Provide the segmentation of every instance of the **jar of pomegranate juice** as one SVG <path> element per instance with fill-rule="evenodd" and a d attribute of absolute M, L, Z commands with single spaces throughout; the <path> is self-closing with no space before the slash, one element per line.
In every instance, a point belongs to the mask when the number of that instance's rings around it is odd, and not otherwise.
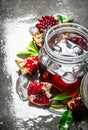
<path fill-rule="evenodd" d="M 40 72 L 44 78 L 54 85 L 60 92 L 69 93 L 73 93 L 79 90 L 80 84 L 83 76 L 87 70 L 88 54 L 88 30 L 84 27 L 78 24 L 74 23 L 62 23 L 64 24 L 59 24 L 55 26 L 50 28 L 47 32 L 45 37 L 45 41 L 44 45 L 40 50 Z"/>

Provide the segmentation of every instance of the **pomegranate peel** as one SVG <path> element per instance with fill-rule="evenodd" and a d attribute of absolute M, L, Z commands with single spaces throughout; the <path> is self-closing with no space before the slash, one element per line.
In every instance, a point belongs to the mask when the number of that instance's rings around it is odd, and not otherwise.
<path fill-rule="evenodd" d="M 51 98 L 50 90 L 52 86 L 52 84 L 45 82 L 33 82 L 29 84 L 28 87 L 28 98 L 30 103 L 31 101 L 31 103 L 36 105 L 39 106 L 46 106 L 50 105 L 50 96 Z"/>
<path fill-rule="evenodd" d="M 44 34 L 42 33 L 38 33 L 40 34 L 35 34 L 33 37 L 34 42 L 35 40 L 36 45 L 39 45 L 37 46 L 42 47 L 44 43 L 43 36 L 44 38 Z"/>
<path fill-rule="evenodd" d="M 20 70 L 22 74 L 22 75 L 26 75 L 28 73 L 28 69 L 24 67 L 25 63 L 23 60 L 15 60 L 16 63 L 20 69 Z"/>

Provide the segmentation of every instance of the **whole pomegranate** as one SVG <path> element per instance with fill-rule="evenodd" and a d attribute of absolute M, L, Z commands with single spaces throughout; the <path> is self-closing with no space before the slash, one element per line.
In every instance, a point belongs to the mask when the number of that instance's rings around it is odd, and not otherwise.
<path fill-rule="evenodd" d="M 31 102 L 31 103 L 36 105 L 39 106 L 46 106 L 50 105 L 50 96 L 51 98 L 50 90 L 52 86 L 52 84 L 45 82 L 33 82 L 29 84 L 28 87 L 27 91 L 28 95 L 29 102 Z"/>

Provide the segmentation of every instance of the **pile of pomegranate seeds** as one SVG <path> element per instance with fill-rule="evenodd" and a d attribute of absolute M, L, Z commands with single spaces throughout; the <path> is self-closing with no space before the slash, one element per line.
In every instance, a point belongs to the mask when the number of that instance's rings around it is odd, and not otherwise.
<path fill-rule="evenodd" d="M 52 16 L 42 16 L 42 18 L 38 20 L 40 22 L 36 24 L 36 28 L 37 26 L 40 31 L 44 31 L 44 30 L 48 29 L 48 28 L 58 24 L 58 20 L 54 19 L 56 18 Z"/>

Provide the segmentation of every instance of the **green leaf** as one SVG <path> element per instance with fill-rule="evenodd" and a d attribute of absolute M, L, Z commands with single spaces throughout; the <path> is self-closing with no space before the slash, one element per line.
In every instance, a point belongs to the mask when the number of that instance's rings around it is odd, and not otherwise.
<path fill-rule="evenodd" d="M 16 55 L 21 58 L 26 58 L 30 56 L 38 56 L 39 54 L 38 48 L 36 44 L 35 45 L 34 41 L 31 41 L 27 49 L 27 51 L 20 52 Z"/>
<path fill-rule="evenodd" d="M 65 22 L 69 22 L 73 21 L 73 16 L 74 18 L 73 14 L 68 14 L 70 15 L 67 15 Z"/>
<path fill-rule="evenodd" d="M 59 23 L 63 23 L 63 18 L 60 14 L 59 17 L 57 19 Z"/>
<path fill-rule="evenodd" d="M 28 48 L 27 48 L 30 52 L 32 50 L 38 53 L 38 48 L 34 41 L 31 41 L 29 44 Z"/>
<path fill-rule="evenodd" d="M 30 47 L 30 49 L 28 51 L 31 53 L 29 54 L 35 55 L 35 54 L 39 55 L 39 53 L 37 51 Z"/>
<path fill-rule="evenodd" d="M 51 105 L 52 108 L 57 109 L 64 108 L 66 106 L 62 104 L 56 104 L 58 105 L 54 104 L 56 105 Z"/>
<path fill-rule="evenodd" d="M 26 51 L 22 52 L 19 52 L 17 55 L 18 57 L 23 58 L 23 59 L 28 57 L 29 55 L 30 57 L 30 52 Z"/>
<path fill-rule="evenodd" d="M 71 127 L 73 123 L 73 119 L 72 112 L 71 110 L 66 110 L 68 111 L 65 111 L 62 115 L 58 125 L 59 129 L 60 130 L 69 130 Z"/>
<path fill-rule="evenodd" d="M 57 100 L 61 101 L 72 97 L 70 94 L 66 94 L 62 93 L 64 94 L 60 94 L 51 99 L 52 100 Z"/>
<path fill-rule="evenodd" d="M 35 55 L 38 56 L 39 54 L 38 48 L 34 41 L 31 41 L 29 44 L 28 48 L 27 49 L 30 53 L 31 56 Z"/>

